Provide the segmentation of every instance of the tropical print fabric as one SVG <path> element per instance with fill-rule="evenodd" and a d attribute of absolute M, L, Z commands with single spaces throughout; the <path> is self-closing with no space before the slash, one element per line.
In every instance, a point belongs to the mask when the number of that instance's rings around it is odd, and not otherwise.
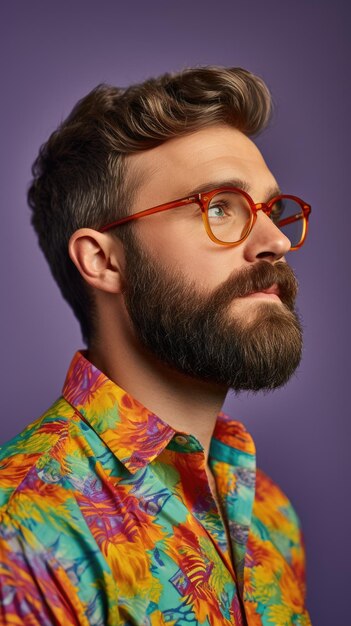
<path fill-rule="evenodd" d="M 56 625 L 219 626 L 309 625 L 310 621 L 305 606 L 304 552 L 299 522 L 289 500 L 263 472 L 256 469 L 254 442 L 244 426 L 221 413 L 218 417 L 210 448 L 209 463 L 215 478 L 222 517 L 219 513 L 207 479 L 203 448 L 192 434 L 177 432 L 110 380 L 87 360 L 87 353 L 76 352 L 68 372 L 62 395 L 44 415 L 2 448 L 0 459 L 0 621 L 1 625 L 48 626 Z M 225 522 L 230 540 L 228 545 L 222 518 Z"/>

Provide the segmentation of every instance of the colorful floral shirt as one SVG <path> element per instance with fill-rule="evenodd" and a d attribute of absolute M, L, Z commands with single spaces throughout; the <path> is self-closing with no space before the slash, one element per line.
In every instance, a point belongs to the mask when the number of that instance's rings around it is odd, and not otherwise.
<path fill-rule="evenodd" d="M 305 608 L 304 553 L 299 522 L 289 500 L 263 472 L 256 469 L 254 443 L 244 426 L 221 413 L 218 417 L 210 448 L 209 460 L 230 542 L 228 546 L 224 526 L 208 482 L 203 448 L 193 435 L 176 431 L 110 380 L 88 361 L 84 352 L 76 352 L 68 372 L 62 395 L 44 415 L 2 448 L 0 459 L 0 625 L 47 626 L 57 625 L 214 626 L 232 626 L 307 625 L 311 623 Z"/>

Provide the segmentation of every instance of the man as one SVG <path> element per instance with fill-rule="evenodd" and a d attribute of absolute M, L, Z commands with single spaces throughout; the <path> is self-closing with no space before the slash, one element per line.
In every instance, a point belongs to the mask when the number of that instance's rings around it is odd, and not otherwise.
<path fill-rule="evenodd" d="M 1 624 L 157 625 L 310 624 L 305 606 L 304 553 L 299 522 L 289 500 L 263 472 L 256 470 L 254 442 L 242 424 L 219 413 L 228 389 L 272 389 L 285 384 L 298 366 L 301 354 L 301 328 L 294 308 L 296 280 L 285 260 L 286 253 L 303 245 L 310 207 L 296 196 L 282 196 L 275 179 L 250 137 L 265 128 L 272 110 L 269 92 L 261 79 L 240 68 L 202 67 L 162 76 L 124 90 L 100 85 L 78 103 L 70 115 L 44 145 L 34 166 L 29 196 L 35 230 L 55 278 L 79 320 L 87 349 L 74 355 L 61 396 L 48 412 L 3 448 L 1 474 Z"/>

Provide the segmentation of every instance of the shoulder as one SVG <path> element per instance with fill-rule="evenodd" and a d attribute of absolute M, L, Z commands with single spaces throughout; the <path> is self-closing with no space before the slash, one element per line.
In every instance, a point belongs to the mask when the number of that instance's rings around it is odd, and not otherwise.
<path fill-rule="evenodd" d="M 265 519 L 268 525 L 273 526 L 278 526 L 282 520 L 281 517 L 290 522 L 295 528 L 300 528 L 301 524 L 297 513 L 288 497 L 276 482 L 261 469 L 257 469 L 256 480 L 256 489 L 255 506 L 256 512 L 260 513 Z"/>
<path fill-rule="evenodd" d="M 258 468 L 256 480 L 256 490 L 254 508 L 254 518 L 255 531 L 264 542 L 269 542 L 284 558 L 294 572 L 303 587 L 305 586 L 305 551 L 303 534 L 300 519 L 293 505 L 288 497 L 275 481 L 264 472 Z"/>
<path fill-rule="evenodd" d="M 68 426 L 75 412 L 69 403 L 61 397 L 38 419 L 27 426 L 22 432 L 0 447 L 0 507 L 6 506 L 12 495 L 16 492 L 31 469 L 38 464 L 43 457 L 47 457 L 59 442 L 67 437 Z"/>

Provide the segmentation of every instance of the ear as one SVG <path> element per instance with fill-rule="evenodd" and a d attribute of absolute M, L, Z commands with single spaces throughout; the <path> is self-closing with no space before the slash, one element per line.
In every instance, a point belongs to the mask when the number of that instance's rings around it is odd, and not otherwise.
<path fill-rule="evenodd" d="M 123 290 L 124 282 L 123 278 L 124 274 L 125 260 L 123 246 L 120 241 L 109 234 L 101 233 L 95 230 L 87 228 L 83 228 L 74 232 L 69 241 L 68 247 L 69 255 L 71 259 L 86 282 L 93 287 L 109 293 L 121 293 Z"/>

